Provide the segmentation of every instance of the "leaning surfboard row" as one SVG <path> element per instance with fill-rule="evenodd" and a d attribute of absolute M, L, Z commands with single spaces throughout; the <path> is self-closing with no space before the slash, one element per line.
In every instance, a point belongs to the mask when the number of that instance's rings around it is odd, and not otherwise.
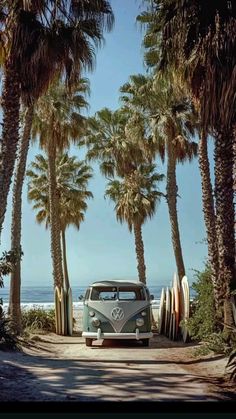
<path fill-rule="evenodd" d="M 187 342 L 188 338 L 188 331 L 186 326 L 186 322 L 189 318 L 190 298 L 188 281 L 185 275 L 180 282 L 178 275 L 174 274 L 173 282 L 171 288 L 167 287 L 162 289 L 160 301 L 159 315 L 158 324 L 159 333 L 164 335 L 173 340 L 183 339 L 184 342 Z"/>
<path fill-rule="evenodd" d="M 61 335 L 72 335 L 73 331 L 73 310 L 72 291 L 70 287 L 67 291 L 62 287 L 55 287 L 54 293 L 55 307 L 55 318 L 56 330 L 56 334 Z"/>

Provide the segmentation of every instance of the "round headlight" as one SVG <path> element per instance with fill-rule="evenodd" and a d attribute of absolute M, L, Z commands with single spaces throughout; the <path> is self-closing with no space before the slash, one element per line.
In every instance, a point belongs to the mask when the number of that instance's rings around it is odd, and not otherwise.
<path fill-rule="evenodd" d="M 146 316 L 147 313 L 144 311 L 142 311 L 141 314 L 142 316 Z"/>
<path fill-rule="evenodd" d="M 92 317 L 95 316 L 95 312 L 93 311 L 89 311 L 89 315 Z"/>
<path fill-rule="evenodd" d="M 98 318 L 94 317 L 92 320 L 92 325 L 96 327 L 98 327 L 100 324 L 100 320 Z"/>
<path fill-rule="evenodd" d="M 136 321 L 136 325 L 139 326 L 143 326 L 144 324 L 144 319 L 142 318 L 137 318 Z"/>

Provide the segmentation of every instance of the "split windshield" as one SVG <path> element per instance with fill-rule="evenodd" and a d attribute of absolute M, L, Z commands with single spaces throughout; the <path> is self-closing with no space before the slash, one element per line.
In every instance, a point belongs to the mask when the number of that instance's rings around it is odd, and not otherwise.
<path fill-rule="evenodd" d="M 120 288 L 114 287 L 93 287 L 92 290 L 90 298 L 91 300 L 108 301 L 112 301 L 116 300 L 123 301 L 130 301 L 145 300 L 145 292 L 143 288 L 138 288 L 118 287 Z"/>

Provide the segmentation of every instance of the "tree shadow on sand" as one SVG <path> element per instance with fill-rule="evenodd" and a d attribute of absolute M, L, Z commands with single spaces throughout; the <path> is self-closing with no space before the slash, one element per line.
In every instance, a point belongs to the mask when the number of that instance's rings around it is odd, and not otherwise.
<path fill-rule="evenodd" d="M 232 394 L 220 394 L 217 390 L 211 389 L 211 393 L 207 395 L 205 379 L 177 368 L 176 362 L 164 359 L 139 361 L 125 360 L 119 361 L 115 360 L 77 359 L 56 359 L 46 355 L 40 356 L 18 353 L 13 357 L 6 356 L 2 361 L 0 371 L 1 384 L 0 401 L 94 401 L 98 402 L 107 401 L 181 401 L 186 401 L 227 400 L 232 400 Z M 185 361 L 177 363 L 181 365 Z M 163 365 L 167 366 L 163 370 Z"/>

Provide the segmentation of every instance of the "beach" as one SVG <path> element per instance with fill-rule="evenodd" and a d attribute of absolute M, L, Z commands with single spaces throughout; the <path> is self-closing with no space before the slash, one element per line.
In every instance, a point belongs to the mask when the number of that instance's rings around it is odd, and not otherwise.
<path fill-rule="evenodd" d="M 80 333 L 76 332 L 71 337 L 52 334 L 32 334 L 20 353 L 0 352 L 0 359 L 1 367 L 0 371 L 1 387 L 0 398 L 1 402 L 14 401 L 76 401 L 81 402 L 98 401 L 207 401 L 233 400 L 235 396 L 235 388 L 227 386 L 223 381 L 224 370 L 227 360 L 224 356 L 211 355 L 194 357 L 193 352 L 197 345 L 174 342 L 155 333 L 151 340 L 149 348 L 145 348 L 138 341 L 95 341 L 92 347 L 87 348 Z M 88 405 L 88 409 L 94 409 L 95 405 Z M 95 410 L 99 410 L 98 404 Z"/>

